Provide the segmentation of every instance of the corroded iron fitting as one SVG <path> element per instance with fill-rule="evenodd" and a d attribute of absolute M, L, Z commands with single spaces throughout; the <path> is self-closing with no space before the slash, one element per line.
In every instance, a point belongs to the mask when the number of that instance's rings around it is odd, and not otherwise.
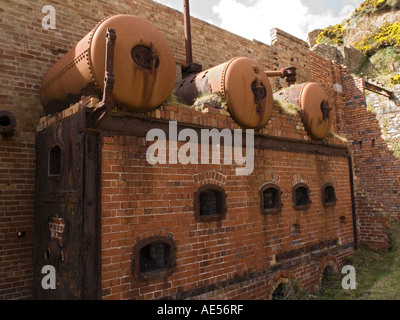
<path fill-rule="evenodd" d="M 16 121 L 16 117 L 11 112 L 7 111 L 0 111 L 0 134 L 5 138 L 10 138 L 14 136 L 15 134 Z"/>
<path fill-rule="evenodd" d="M 296 69 L 297 71 L 296 67 L 289 67 L 276 71 L 265 71 L 265 74 L 269 77 L 277 77 L 286 78 L 286 80 L 289 86 L 294 85 L 296 81 L 296 75 L 297 77 Z"/>

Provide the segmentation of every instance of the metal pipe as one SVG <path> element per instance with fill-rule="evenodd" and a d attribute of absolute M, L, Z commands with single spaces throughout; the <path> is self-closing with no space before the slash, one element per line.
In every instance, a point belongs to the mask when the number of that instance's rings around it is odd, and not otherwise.
<path fill-rule="evenodd" d="M 297 76 L 295 67 L 288 67 L 290 68 L 285 68 L 280 70 L 272 71 L 264 71 L 265 74 L 269 77 L 277 77 L 286 78 L 286 80 L 289 86 L 295 84 L 296 80 L 296 76 Z"/>
<path fill-rule="evenodd" d="M 277 70 L 279 71 L 265 71 L 265 74 L 269 77 L 282 77 L 282 74 L 283 76 L 282 70 Z"/>
<path fill-rule="evenodd" d="M 193 63 L 192 48 L 191 32 L 190 15 L 189 0 L 184 0 L 184 15 L 185 35 L 186 56 L 186 65 L 188 66 L 192 64 Z"/>
<path fill-rule="evenodd" d="M 350 152 L 349 151 L 348 158 L 349 173 L 350 181 L 351 194 L 352 212 L 353 225 L 354 245 L 354 250 L 358 250 L 358 245 L 357 224 L 357 215 L 356 211 L 355 194 L 354 178 L 353 169 L 353 163 Z"/>

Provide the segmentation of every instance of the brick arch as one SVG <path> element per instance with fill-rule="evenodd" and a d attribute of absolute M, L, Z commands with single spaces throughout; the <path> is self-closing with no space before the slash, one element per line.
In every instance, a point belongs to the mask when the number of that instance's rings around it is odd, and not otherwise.
<path fill-rule="evenodd" d="M 203 185 L 208 185 L 208 184 L 212 185 L 216 185 L 222 187 L 226 185 L 227 180 L 227 176 L 224 175 L 216 171 L 210 170 L 197 174 L 196 173 L 193 177 L 194 182 L 196 189 Z"/>
<path fill-rule="evenodd" d="M 279 285 L 289 280 L 290 281 L 297 281 L 297 279 L 291 271 L 287 270 L 283 270 L 274 274 L 274 275 L 267 285 L 267 296 L 269 300 L 272 300 L 273 296 L 274 291 L 279 287 Z"/>
<path fill-rule="evenodd" d="M 316 281 L 315 280 L 316 285 L 321 286 L 322 282 L 323 274 L 324 270 L 328 267 L 332 267 L 335 273 L 338 273 L 339 271 L 339 264 L 334 256 L 327 256 L 323 258 L 322 258 L 320 262 L 317 274 L 317 279 L 315 279 Z"/>
<path fill-rule="evenodd" d="M 279 186 L 280 182 L 280 176 L 272 172 L 268 172 L 264 174 L 259 176 L 260 186 L 260 188 L 261 190 L 262 186 L 268 183 L 275 184 Z"/>
<path fill-rule="evenodd" d="M 324 175 L 321 180 L 321 186 L 322 186 L 326 184 L 331 183 L 336 189 L 337 183 L 335 177 L 334 177 L 330 175 Z"/>
<path fill-rule="evenodd" d="M 169 238 L 173 239 L 174 235 L 166 229 L 164 228 L 160 228 L 162 229 L 158 229 L 148 230 L 146 231 L 141 233 L 135 237 L 135 241 L 134 246 L 139 242 L 149 238 L 156 237 L 162 237 Z"/>
<path fill-rule="evenodd" d="M 132 252 L 131 261 L 131 272 L 132 280 L 139 281 L 139 282 L 148 281 L 159 279 L 166 279 L 173 274 L 176 266 L 176 243 L 173 237 L 173 234 L 168 232 L 164 229 L 159 230 L 154 230 L 143 233 L 136 237 Z M 164 255 L 167 255 L 166 269 L 161 270 L 156 273 L 142 274 L 140 271 L 141 249 L 155 242 L 167 244 L 169 248 L 168 253 L 164 253 Z"/>
<path fill-rule="evenodd" d="M 309 181 L 307 177 L 307 176 L 302 173 L 298 173 L 294 175 L 292 179 L 292 187 L 298 184 L 302 183 L 308 185 L 309 185 Z"/>

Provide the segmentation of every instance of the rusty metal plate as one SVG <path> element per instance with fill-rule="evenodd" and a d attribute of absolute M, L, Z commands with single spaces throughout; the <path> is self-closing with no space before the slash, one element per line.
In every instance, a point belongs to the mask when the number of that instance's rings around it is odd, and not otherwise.
<path fill-rule="evenodd" d="M 175 62 L 171 48 L 160 31 L 150 23 L 143 19 L 132 15 L 116 15 L 102 21 L 71 50 L 47 72 L 43 80 L 41 90 L 41 99 L 46 111 L 46 105 L 53 100 L 64 100 L 69 95 L 78 95 L 91 83 L 95 83 L 98 88 L 104 90 L 105 63 L 106 51 L 106 38 L 107 28 L 115 29 L 117 38 L 115 45 L 114 69 L 115 83 L 113 93 L 114 100 L 119 104 L 138 111 L 147 111 L 155 108 L 162 104 L 169 96 L 174 86 L 176 75 Z"/>
<path fill-rule="evenodd" d="M 223 93 L 228 102 L 228 107 L 233 118 L 245 128 L 250 128 L 257 129 L 261 128 L 267 124 L 271 116 L 273 105 L 273 95 L 271 86 L 268 78 L 259 64 L 253 60 L 241 57 L 231 61 L 228 66 L 223 77 Z"/>
<path fill-rule="evenodd" d="M 100 299 L 100 294 L 100 210 L 100 182 L 100 145 L 101 138 L 95 133 L 87 132 L 86 127 L 87 120 L 85 111 L 83 107 L 78 113 L 51 126 L 37 133 L 36 138 L 37 147 L 36 170 L 35 247 L 34 278 L 34 296 L 38 299 Z M 41 270 L 44 265 L 51 265 L 56 268 L 57 276 L 57 287 L 53 290 L 44 290 L 41 285 L 43 277 Z M 65 227 L 62 233 L 56 241 L 53 237 L 49 222 L 55 216 L 63 220 Z M 59 149 L 58 156 L 60 161 L 53 162 L 51 152 Z M 51 170 L 52 165 L 56 165 L 59 170 Z"/>
<path fill-rule="evenodd" d="M 305 127 L 314 138 L 320 140 L 328 136 L 330 132 L 332 122 L 332 118 L 330 115 L 332 108 L 329 101 L 329 98 L 322 86 L 317 83 L 306 83 L 303 87 L 299 97 L 300 106 L 302 110 L 302 116 Z"/>

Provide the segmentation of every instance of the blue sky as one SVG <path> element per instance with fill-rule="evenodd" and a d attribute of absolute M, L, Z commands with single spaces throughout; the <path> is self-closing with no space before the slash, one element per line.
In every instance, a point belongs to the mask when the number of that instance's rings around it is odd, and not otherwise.
<path fill-rule="evenodd" d="M 277 27 L 303 40 L 307 40 L 307 34 L 311 31 L 318 28 L 322 28 L 339 23 L 350 16 L 351 12 L 361 4 L 364 0 L 248 0 L 190 0 L 190 5 L 191 15 L 249 39 L 255 39 L 266 43 L 270 43 L 270 29 Z M 183 0 L 153 0 L 181 11 L 183 10 Z"/>

